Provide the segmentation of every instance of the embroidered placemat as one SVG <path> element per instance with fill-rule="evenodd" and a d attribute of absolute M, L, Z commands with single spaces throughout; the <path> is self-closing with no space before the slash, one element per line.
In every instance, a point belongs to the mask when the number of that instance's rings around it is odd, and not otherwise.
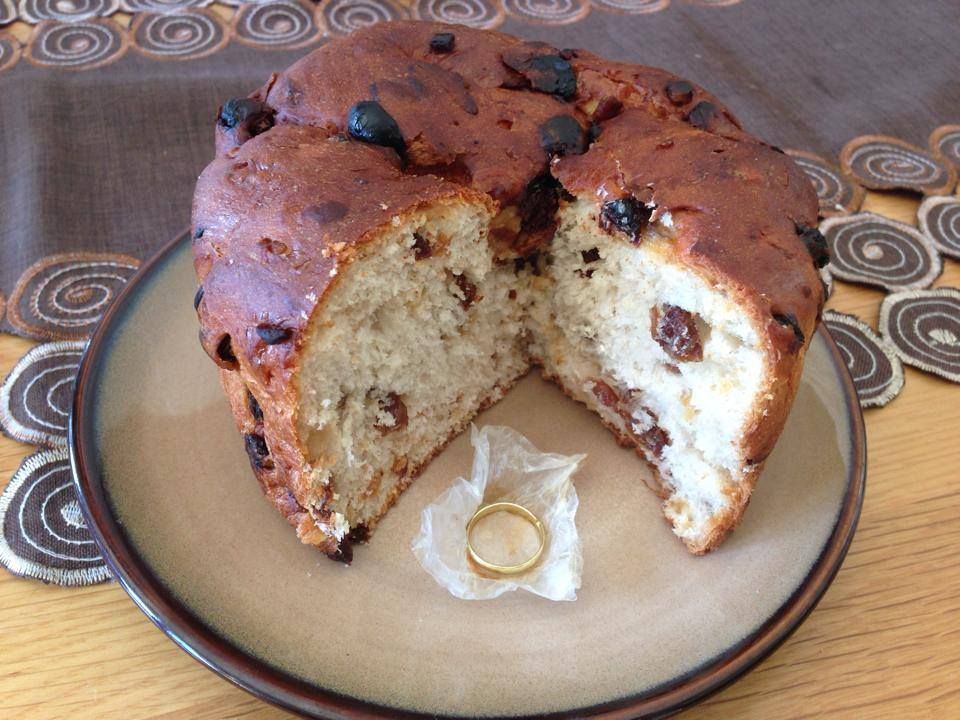
<path fill-rule="evenodd" d="M 879 13 L 870 0 L 830 3 L 777 0 L 277 0 L 0 0 L 0 330 L 43 341 L 18 362 L 0 387 L 0 430 L 39 449 L 15 473 L 0 499 L 0 561 L 13 572 L 63 584 L 94 582 L 108 577 L 78 513 L 65 459 L 65 424 L 78 356 L 105 308 L 143 260 L 188 224 L 194 179 L 212 156 L 212 123 L 220 103 L 258 87 L 268 76 L 331 38 L 375 22 L 405 18 L 439 20 L 501 30 L 564 47 L 585 47 L 613 58 L 664 66 L 709 88 L 723 98 L 751 130 L 790 153 L 810 177 L 819 194 L 824 231 L 840 261 L 822 270 L 826 286 L 836 279 L 876 283 L 890 290 L 928 288 L 945 258 L 958 256 L 956 181 L 960 155 L 960 56 L 954 50 L 960 7 L 954 0 L 923 0 L 889 4 Z M 903 383 L 899 360 L 953 378 L 952 362 L 920 358 L 892 328 L 877 333 L 855 318 L 828 316 L 867 407 L 889 403 Z M 858 216 L 866 186 L 925 195 L 917 229 Z M 926 342 L 950 345 L 956 325 L 948 322 L 942 332 L 922 321 Z M 916 319 L 919 294 L 908 304 L 888 304 L 888 317 Z M 952 298 L 936 300 L 953 313 Z"/>

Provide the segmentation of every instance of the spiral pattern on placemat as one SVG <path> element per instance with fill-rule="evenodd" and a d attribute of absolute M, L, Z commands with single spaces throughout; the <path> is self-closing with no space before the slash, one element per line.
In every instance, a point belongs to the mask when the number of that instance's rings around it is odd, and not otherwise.
<path fill-rule="evenodd" d="M 881 333 L 893 346 L 904 362 L 919 369 L 939 375 L 954 382 L 960 383 L 960 289 L 947 287 L 903 292 L 886 296 L 881 304 L 879 325 Z"/>
<path fill-rule="evenodd" d="M 49 256 L 39 261 L 25 271 L 15 286 L 8 303 L 8 322 L 26 336 L 43 339 L 81 339 L 88 336 L 106 308 L 139 266 L 139 261 L 126 255 L 93 253 L 68 253 Z"/>
<path fill-rule="evenodd" d="M 867 135 L 853 139 L 845 145 L 840 154 L 841 166 L 868 188 L 880 190 L 891 189 L 903 189 L 929 194 L 945 194 L 951 192 L 957 181 L 956 169 L 925 150 L 895 138 L 881 136 Z"/>
<path fill-rule="evenodd" d="M 932 196 L 925 199 L 921 204 L 918 210 L 918 222 L 921 230 L 932 242 L 940 252 L 950 257 L 960 260 L 960 199 L 952 196 Z"/>
<path fill-rule="evenodd" d="M 144 12 L 166 14 L 178 14 L 191 9 L 206 7 L 213 3 L 213 0 L 121 0 L 121 6 L 124 11 L 131 13 L 139 13 Z"/>
<path fill-rule="evenodd" d="M 668 7 L 671 0 L 591 0 L 592 4 L 602 10 L 608 10 L 625 14 L 644 14 L 658 12 Z"/>
<path fill-rule="evenodd" d="M 290 0 L 281 0 L 265 4 L 252 4 L 242 6 L 235 14 L 233 24 L 237 39 L 247 44 L 263 47 L 291 48 L 304 46 L 316 40 L 319 35 L 317 26 L 313 18 L 313 8 Z"/>
<path fill-rule="evenodd" d="M 145 13 L 136 16 L 131 27 L 131 33 L 135 48 L 140 52 L 153 58 L 184 60 L 198 58 L 211 54 L 224 46 L 228 39 L 228 34 L 222 20 L 213 12 L 200 10 L 187 13 L 158 15 Z"/>
<path fill-rule="evenodd" d="M 855 316 L 827 310 L 822 318 L 839 349 L 849 371 L 858 395 L 860 404 L 864 408 L 884 406 L 900 393 L 904 380 L 902 364 L 891 345 L 874 332 L 868 325 Z"/>
<path fill-rule="evenodd" d="M 20 19 L 33 24 L 46 20 L 52 20 L 64 22 L 76 22 L 90 19 L 96 17 L 105 17 L 111 15 L 119 9 L 119 0 L 20 0 L 19 11 Z"/>
<path fill-rule="evenodd" d="M 322 17 L 329 31 L 338 34 L 348 34 L 358 29 L 372 25 L 378 22 L 402 19 L 405 15 L 403 10 L 388 0 L 331 0 L 321 4 Z"/>
<path fill-rule="evenodd" d="M 924 235 L 912 227 L 872 213 L 859 213 L 854 215 L 827 219 L 819 226 L 828 241 L 830 251 L 830 271 L 833 276 L 845 280 L 879 286 L 891 291 L 928 287 L 942 270 L 942 262 L 935 248 Z"/>
<path fill-rule="evenodd" d="M 18 41 L 11 35 L 4 33 L 0 33 L 0 72 L 8 69 L 14 66 L 20 57 L 20 46 Z"/>
<path fill-rule="evenodd" d="M 23 443 L 56 447 L 67 447 L 67 422 L 72 402 L 74 383 L 82 354 L 86 345 L 86 341 L 61 341 L 34 346 L 15 365 L 0 387 L 0 428 L 9 436 Z"/>
<path fill-rule="evenodd" d="M 953 164 L 956 169 L 960 172 L 960 125 L 943 125 L 934 130 L 929 139 L 929 145 L 932 152 L 940 154 Z"/>
<path fill-rule="evenodd" d="M 553 25 L 562 25 L 576 22 L 582 19 L 590 12 L 590 0 L 503 0 L 504 8 L 509 15 L 540 24 Z"/>
<path fill-rule="evenodd" d="M 786 150 L 787 153 L 807 175 L 815 187 L 818 197 L 821 217 L 829 217 L 856 212 L 862 203 L 865 193 L 864 189 L 845 174 L 837 167 L 823 158 L 814 154 L 795 150 Z"/>
<path fill-rule="evenodd" d="M 0 0 L 0 25 L 4 25 L 12 22 L 16 19 L 17 15 L 13 0 Z"/>
<path fill-rule="evenodd" d="M 110 578 L 110 574 L 86 525 L 76 494 L 67 449 L 40 451 L 26 458 L 14 474 L 0 499 L 0 563 L 14 574 L 68 586 L 93 584 Z"/>
<path fill-rule="evenodd" d="M 494 0 L 416 0 L 412 7 L 412 13 L 415 18 L 423 20 L 445 22 L 465 25 L 481 29 L 494 29 L 503 23 L 505 16 L 502 6 Z"/>
<path fill-rule="evenodd" d="M 26 49 L 26 58 L 35 64 L 43 66 L 82 70 L 99 67 L 114 61 L 123 55 L 127 48 L 127 37 L 120 27 L 108 19 L 97 19 L 86 22 L 64 23 L 42 22 L 37 28 L 36 33 Z"/>

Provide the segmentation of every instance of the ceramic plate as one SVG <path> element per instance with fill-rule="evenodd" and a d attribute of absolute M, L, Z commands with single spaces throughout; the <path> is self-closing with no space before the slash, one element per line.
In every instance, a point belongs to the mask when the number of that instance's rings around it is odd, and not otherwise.
<path fill-rule="evenodd" d="M 424 507 L 471 467 L 469 437 L 458 437 L 405 493 L 349 567 L 334 563 L 300 541 L 259 491 L 211 363 L 198 345 L 190 243 L 183 237 L 146 265 L 114 305 L 92 339 L 80 371 L 71 432 L 74 471 L 89 525 L 117 579 L 150 619 L 196 659 L 265 700 L 308 715 L 364 717 L 537 715 L 623 717 L 666 714 L 695 702 L 740 676 L 778 646 L 812 609 L 838 570 L 855 528 L 864 489 L 865 451 L 862 418 L 844 364 L 828 335 L 820 331 L 812 342 L 796 404 L 741 526 L 719 550 L 703 558 L 690 557 L 669 530 L 641 476 L 648 471 L 632 452 L 621 448 L 593 415 L 532 373 L 502 401 L 478 417 L 477 424 L 507 424 L 526 434 L 542 451 L 589 455 L 574 479 L 581 500 L 577 520 L 585 551 L 582 587 L 575 602 L 555 603 L 521 592 L 481 602 L 454 599 L 421 569 L 409 548 Z"/>

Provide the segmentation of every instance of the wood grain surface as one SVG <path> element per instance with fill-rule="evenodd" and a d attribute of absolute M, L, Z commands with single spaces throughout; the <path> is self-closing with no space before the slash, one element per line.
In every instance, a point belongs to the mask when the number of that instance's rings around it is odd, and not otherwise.
<path fill-rule="evenodd" d="M 868 476 L 866 498 L 858 530 L 845 563 L 818 608 L 780 649 L 739 682 L 683 715 L 692 720 L 739 718 L 960 718 L 960 386 L 907 367 L 904 391 L 887 408 L 867 410 Z M 82 589 L 61 588 L 14 577 L 0 569 L 0 718 L 279 718 L 289 716 L 245 693 L 193 661 L 151 624 L 115 582 Z M 875 327 L 882 293 L 840 282 L 828 307 L 858 315 Z M 864 208 L 913 224 L 917 201 L 905 196 L 869 194 Z M 4 482 L 32 449 L 0 436 L 0 483 Z M 2 334 L 0 338 L 0 373 L 5 374 L 32 343 Z M 960 263 L 949 260 L 936 284 L 960 287 Z"/>

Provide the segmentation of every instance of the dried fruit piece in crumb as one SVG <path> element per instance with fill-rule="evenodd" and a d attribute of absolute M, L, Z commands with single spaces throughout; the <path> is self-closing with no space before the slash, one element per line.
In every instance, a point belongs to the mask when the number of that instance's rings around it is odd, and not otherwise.
<path fill-rule="evenodd" d="M 400 396 L 394 392 L 390 392 L 377 398 L 379 416 L 373 427 L 384 434 L 405 428 L 408 423 L 408 415 L 406 406 Z"/>
<path fill-rule="evenodd" d="M 483 299 L 478 295 L 476 285 L 469 281 L 465 275 L 461 274 L 454 274 L 454 281 L 464 296 L 461 302 L 462 308 L 467 309 L 478 300 Z"/>
<path fill-rule="evenodd" d="M 414 233 L 414 243 L 412 247 L 414 252 L 415 259 L 419 261 L 431 257 L 431 247 L 428 241 L 419 233 Z"/>
<path fill-rule="evenodd" d="M 670 357 L 676 360 L 684 362 L 698 362 L 703 360 L 703 349 L 695 315 L 675 305 L 668 304 L 651 308 L 651 333 L 653 338 Z"/>

